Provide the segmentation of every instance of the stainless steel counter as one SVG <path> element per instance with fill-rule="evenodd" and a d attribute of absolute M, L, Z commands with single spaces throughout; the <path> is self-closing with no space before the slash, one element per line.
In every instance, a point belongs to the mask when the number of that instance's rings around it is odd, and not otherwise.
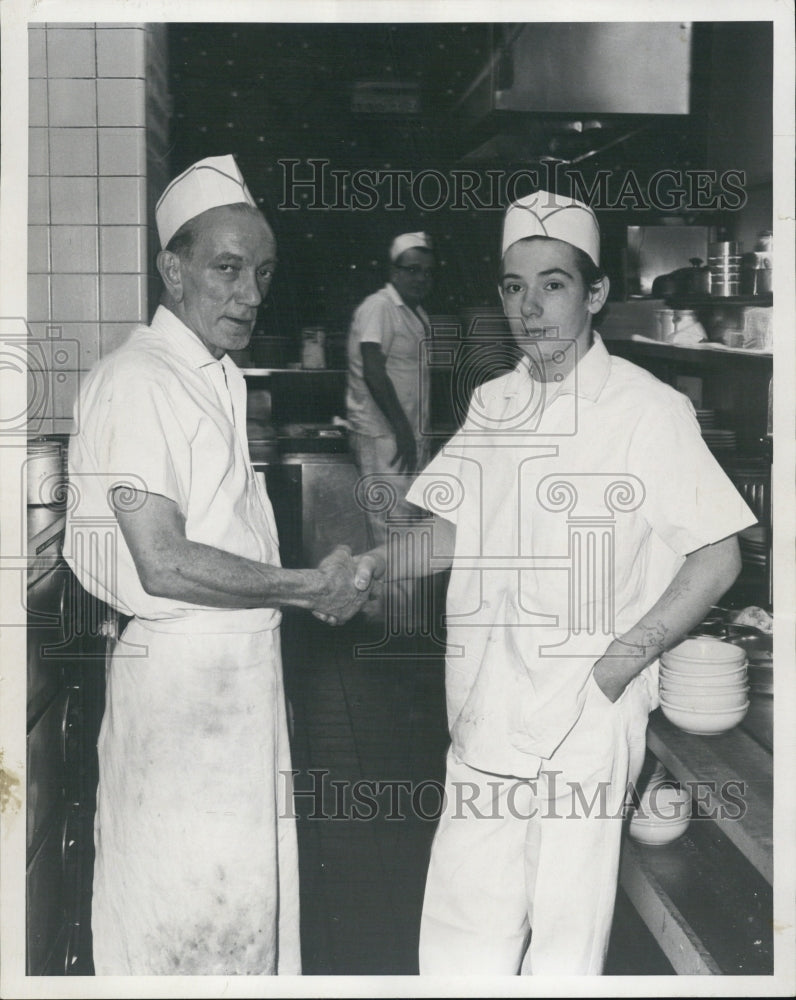
<path fill-rule="evenodd" d="M 348 544 L 354 553 L 365 551 L 372 546 L 366 516 L 357 504 L 355 490 L 359 475 L 351 455 L 347 453 L 307 453 L 294 452 L 283 454 L 279 462 L 260 462 L 253 456 L 253 464 L 256 470 L 263 472 L 275 512 L 280 538 L 283 563 L 287 566 L 315 566 L 338 544 Z"/>

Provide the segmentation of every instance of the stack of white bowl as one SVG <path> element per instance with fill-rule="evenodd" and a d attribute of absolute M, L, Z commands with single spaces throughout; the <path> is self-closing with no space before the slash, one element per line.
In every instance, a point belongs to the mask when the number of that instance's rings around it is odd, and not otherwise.
<path fill-rule="evenodd" d="M 706 735 L 725 732 L 741 722 L 749 707 L 749 690 L 746 653 L 738 646 L 710 637 L 688 638 L 679 645 L 661 656 L 659 690 L 662 711 L 671 722 L 688 733 Z"/>
<path fill-rule="evenodd" d="M 678 786 L 665 771 L 661 765 L 654 771 L 636 808 L 632 811 L 629 826 L 629 833 L 635 840 L 648 845 L 661 845 L 669 843 L 687 831 L 691 815 L 691 797 L 689 791 Z"/>

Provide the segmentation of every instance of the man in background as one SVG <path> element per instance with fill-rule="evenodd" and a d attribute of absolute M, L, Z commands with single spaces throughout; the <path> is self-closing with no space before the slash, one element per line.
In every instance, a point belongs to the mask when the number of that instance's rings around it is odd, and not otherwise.
<path fill-rule="evenodd" d="M 283 570 L 271 503 L 248 458 L 245 379 L 226 352 L 246 348 L 276 267 L 276 245 L 271 229 L 256 206 L 231 155 L 200 160 L 173 181 L 157 202 L 156 219 L 162 249 L 156 258 L 164 293 L 150 325 L 137 327 L 124 344 L 97 364 L 81 390 L 69 455 L 69 477 L 78 502 L 69 514 L 65 555 L 85 589 L 131 619 L 115 649 L 107 675 L 106 704 L 98 742 L 99 782 L 95 828 L 96 855 L 92 911 L 95 972 L 99 975 L 226 974 L 300 973 L 297 851 L 294 821 L 284 815 L 285 789 L 278 787 L 290 765 L 279 634 L 282 605 L 308 608 L 332 623 L 343 623 L 359 609 L 367 595 L 355 586 L 351 553 L 340 547 L 315 569 Z"/>
<path fill-rule="evenodd" d="M 351 447 L 361 476 L 381 477 L 387 491 L 395 493 L 396 501 L 389 513 L 412 516 L 404 498 L 414 475 L 428 461 L 427 413 L 430 376 L 424 362 L 423 344 L 431 335 L 429 319 L 422 305 L 432 286 L 435 262 L 430 237 L 424 232 L 400 234 L 389 247 L 389 279 L 383 288 L 367 297 L 354 311 L 348 342 L 347 416 L 351 427 Z M 411 614 L 412 601 L 399 585 L 386 594 L 395 624 Z M 367 512 L 374 545 L 383 545 L 387 537 L 386 512 Z M 375 601 L 369 612 L 377 613 Z"/>

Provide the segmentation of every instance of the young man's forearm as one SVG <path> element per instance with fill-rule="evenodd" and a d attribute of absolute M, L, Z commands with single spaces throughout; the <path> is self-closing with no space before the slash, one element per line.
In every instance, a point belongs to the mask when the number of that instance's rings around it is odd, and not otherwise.
<path fill-rule="evenodd" d="M 619 639 L 613 641 L 594 667 L 595 680 L 611 700 L 616 700 L 630 680 L 668 649 L 680 642 L 704 617 L 709 608 L 729 589 L 740 571 L 740 557 L 736 538 L 733 536 L 689 554 L 675 577 L 656 603 L 640 620 Z"/>

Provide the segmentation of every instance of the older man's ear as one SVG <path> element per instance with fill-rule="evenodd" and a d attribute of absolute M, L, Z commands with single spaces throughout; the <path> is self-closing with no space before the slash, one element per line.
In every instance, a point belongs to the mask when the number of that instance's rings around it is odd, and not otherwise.
<path fill-rule="evenodd" d="M 156 264 L 165 288 L 169 296 L 176 302 L 181 302 L 184 294 L 180 259 L 178 255 L 167 250 L 162 250 L 157 254 Z"/>

